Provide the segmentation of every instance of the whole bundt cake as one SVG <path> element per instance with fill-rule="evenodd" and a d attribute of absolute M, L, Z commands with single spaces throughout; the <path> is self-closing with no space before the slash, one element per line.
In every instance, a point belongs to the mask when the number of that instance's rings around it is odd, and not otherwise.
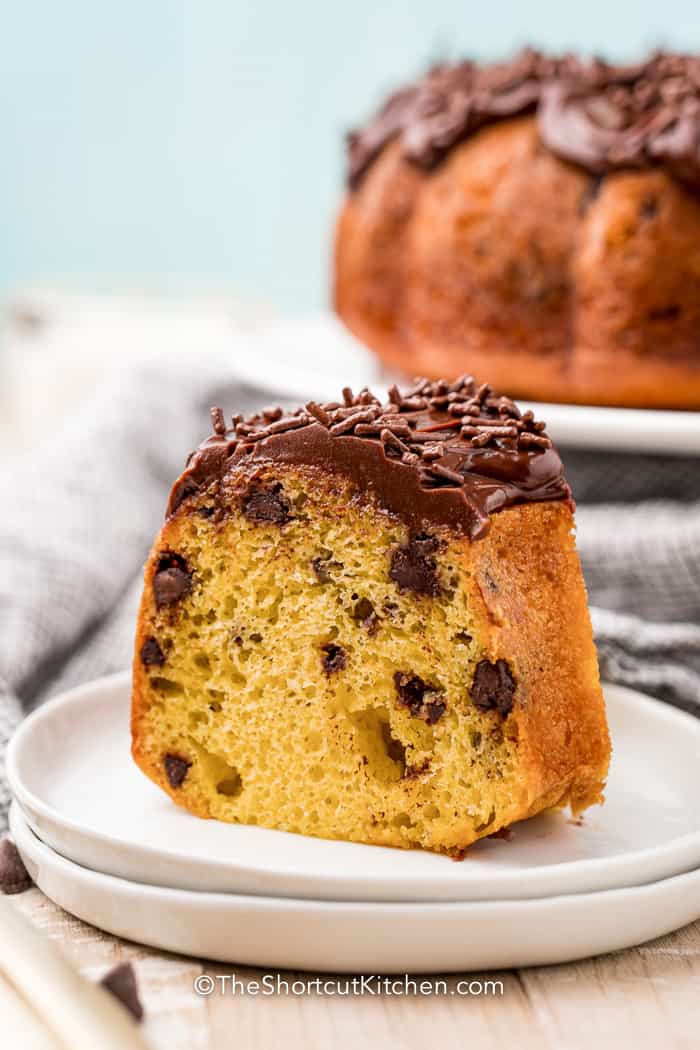
<path fill-rule="evenodd" d="M 347 326 L 393 370 L 434 376 L 468 370 L 517 396 L 546 400 L 646 407 L 700 408 L 700 58 L 659 52 L 638 65 L 622 66 L 526 51 L 509 62 L 487 66 L 468 62 L 434 68 L 422 80 L 392 96 L 366 128 L 349 136 L 349 191 L 337 225 L 335 260 L 335 307 Z"/>
<path fill-rule="evenodd" d="M 394 387 L 384 405 L 368 391 L 285 415 L 277 408 L 227 427 L 221 410 L 213 410 L 214 433 L 195 452 L 172 490 L 166 520 L 148 560 L 135 647 L 132 718 L 133 756 L 143 771 L 181 805 L 198 815 L 310 835 L 458 853 L 475 840 L 549 807 L 568 804 L 577 812 L 602 799 L 610 747 L 584 588 L 574 541 L 572 503 L 559 458 L 540 421 L 464 376 L 453 383 L 420 381 L 404 394 Z"/>

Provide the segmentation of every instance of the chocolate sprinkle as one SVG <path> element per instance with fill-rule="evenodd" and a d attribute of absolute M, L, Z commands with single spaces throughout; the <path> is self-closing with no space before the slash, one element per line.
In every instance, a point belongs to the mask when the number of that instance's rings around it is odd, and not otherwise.
<path fill-rule="evenodd" d="M 482 65 L 470 60 L 433 67 L 420 81 L 393 94 L 364 129 L 348 135 L 348 183 L 354 189 L 387 143 L 396 139 L 406 160 L 426 170 L 435 167 L 451 149 L 489 123 L 531 112 L 536 113 L 539 138 L 546 148 L 596 175 L 620 169 L 662 167 L 672 176 L 696 188 L 700 186 L 700 56 L 657 52 L 635 65 L 613 65 L 598 59 L 588 60 L 571 55 L 551 56 L 526 48 L 507 61 Z"/>
<path fill-rule="evenodd" d="M 139 995 L 136 977 L 133 965 L 129 962 L 123 962 L 113 967 L 100 981 L 100 985 L 113 995 L 127 1010 L 137 1022 L 142 1022 L 144 1011 Z"/>
<path fill-rule="evenodd" d="M 226 435 L 226 427 L 224 415 L 222 409 L 218 407 L 212 407 L 210 412 L 214 433 L 221 435 Z"/>
<path fill-rule="evenodd" d="M 171 552 L 164 552 L 159 558 L 153 580 L 153 590 L 157 608 L 174 604 L 188 594 L 192 585 L 192 575 L 186 561 L 181 555 Z"/>
<path fill-rule="evenodd" d="M 169 753 L 164 756 L 163 763 L 167 779 L 171 787 L 175 789 L 181 787 L 186 778 L 192 763 L 182 757 Z"/>
<path fill-rule="evenodd" d="M 224 434 L 217 429 L 194 454 L 172 490 L 168 513 L 174 513 L 180 504 L 236 470 L 274 462 L 312 466 L 345 475 L 363 491 L 372 491 L 385 508 L 402 518 L 414 534 L 423 532 L 427 524 L 444 525 L 477 539 L 488 531 L 490 514 L 514 503 L 565 500 L 573 507 L 560 460 L 541 422 L 529 411 L 522 414 L 515 403 L 465 374 L 453 382 L 419 379 L 405 392 L 393 387 L 385 404 L 364 388 L 357 396 L 345 387 L 342 402 L 314 403 L 270 422 L 272 409 L 244 420 L 235 416 L 233 427 Z M 290 507 L 278 483 L 269 489 L 257 480 L 243 497 L 243 511 L 250 520 L 283 524 L 289 519 Z M 435 587 L 426 583 L 429 594 Z"/>
<path fill-rule="evenodd" d="M 140 657 L 141 661 L 144 666 L 162 666 L 165 662 L 165 658 L 161 648 L 157 640 L 151 636 L 145 640 L 140 650 Z"/>
<path fill-rule="evenodd" d="M 407 707 L 411 715 L 422 719 L 432 725 L 436 723 L 445 711 L 447 706 L 442 693 L 438 687 L 426 682 L 418 675 L 397 671 L 394 675 L 394 682 L 398 698 L 399 706 Z"/>
<path fill-rule="evenodd" d="M 322 666 L 325 673 L 329 675 L 344 669 L 347 662 L 347 655 L 343 647 L 333 643 L 329 643 L 321 647 L 322 654 Z"/>
<path fill-rule="evenodd" d="M 29 889 L 33 884 L 32 880 L 14 843 L 8 838 L 4 838 L 0 843 L 0 892 L 6 895 L 12 895 L 21 893 Z"/>
<path fill-rule="evenodd" d="M 476 668 L 470 692 L 471 699 L 477 709 L 483 712 L 496 710 L 505 717 L 510 713 L 513 707 L 516 688 L 516 684 L 508 664 L 504 659 L 498 659 L 495 664 L 487 660 L 480 661 Z"/>

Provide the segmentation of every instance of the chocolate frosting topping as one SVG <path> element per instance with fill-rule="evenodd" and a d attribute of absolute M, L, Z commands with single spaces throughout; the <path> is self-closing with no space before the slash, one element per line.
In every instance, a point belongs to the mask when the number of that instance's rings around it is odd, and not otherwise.
<path fill-rule="evenodd" d="M 511 399 L 497 396 L 486 383 L 478 387 L 472 377 L 462 376 L 454 382 L 420 380 L 406 393 L 393 386 L 384 405 L 366 388 L 356 396 L 346 387 L 341 401 L 320 405 L 313 402 L 287 416 L 277 407 L 245 420 L 234 415 L 232 428 L 227 428 L 221 409 L 212 410 L 214 433 L 192 455 L 171 493 L 167 514 L 173 514 L 183 501 L 239 468 L 277 462 L 313 466 L 348 477 L 362 491 L 371 491 L 384 507 L 407 522 L 413 531 L 433 524 L 446 525 L 477 539 L 488 531 L 490 514 L 512 504 L 534 501 L 572 500 L 560 459 L 542 423 L 535 420 L 531 411 L 522 413 Z"/>
<path fill-rule="evenodd" d="M 700 57 L 657 52 L 639 64 L 622 66 L 570 56 L 553 57 L 528 49 L 506 62 L 481 66 L 471 61 L 435 67 L 419 82 L 392 95 L 364 130 L 348 135 L 348 180 L 354 188 L 387 142 L 397 138 L 406 159 L 427 170 L 438 164 L 448 151 L 486 123 L 535 110 L 541 142 L 559 156 L 597 174 L 617 169 L 661 166 L 676 178 L 700 189 Z"/>

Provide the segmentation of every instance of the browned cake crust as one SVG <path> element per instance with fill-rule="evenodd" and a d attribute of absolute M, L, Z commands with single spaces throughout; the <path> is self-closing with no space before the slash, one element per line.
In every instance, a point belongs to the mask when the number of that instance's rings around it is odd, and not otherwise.
<path fill-rule="evenodd" d="M 489 388 L 463 376 L 453 383 L 420 381 L 406 394 L 394 388 L 385 406 L 366 391 L 323 406 L 312 403 L 285 418 L 278 409 L 227 428 L 220 412 L 213 413 L 215 434 L 201 445 L 172 489 L 168 515 L 147 563 L 135 645 L 132 708 L 133 756 L 143 771 L 178 803 L 198 815 L 356 841 L 458 852 L 475 840 L 552 806 L 569 804 L 575 813 L 601 800 L 611 748 L 582 575 L 574 541 L 572 505 L 558 456 L 541 423 Z"/>
<path fill-rule="evenodd" d="M 681 56 L 664 56 L 632 71 L 600 67 L 585 85 L 586 125 L 572 124 L 560 96 L 549 102 L 547 92 L 562 91 L 563 74 L 551 81 L 536 63 L 539 110 L 530 97 L 486 115 L 472 127 L 454 130 L 453 141 L 436 155 L 424 143 L 439 132 L 404 104 L 403 117 L 377 130 L 380 118 L 351 146 L 351 188 L 338 220 L 335 248 L 335 307 L 342 320 L 395 371 L 433 376 L 467 369 L 516 396 L 545 400 L 616 405 L 681 408 L 700 408 L 700 123 L 682 107 L 700 104 L 700 89 Z M 638 128 L 633 119 L 667 127 L 672 117 L 689 156 L 660 159 L 658 141 L 646 146 L 647 152 L 631 157 L 628 146 Z M 603 101 L 624 126 L 613 145 L 598 142 L 588 114 Z M 630 116 L 612 92 L 635 94 L 641 83 L 652 100 L 647 110 Z M 535 57 L 502 73 L 505 85 L 532 84 Z M 461 78 L 448 70 L 433 91 L 446 108 Z M 661 104 L 666 82 L 673 77 L 682 101 Z M 598 153 L 582 153 L 583 131 Z M 429 95 L 430 78 L 413 90 Z"/>

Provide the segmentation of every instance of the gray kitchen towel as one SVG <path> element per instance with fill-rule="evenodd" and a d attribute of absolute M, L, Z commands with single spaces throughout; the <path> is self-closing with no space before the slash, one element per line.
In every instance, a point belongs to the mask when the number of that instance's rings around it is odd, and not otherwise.
<path fill-rule="evenodd" d="M 142 565 L 162 516 L 170 484 L 182 466 L 187 452 L 209 431 L 208 407 L 220 403 L 228 413 L 258 408 L 270 398 L 222 379 L 221 365 L 202 357 L 194 370 L 176 362 L 106 375 L 99 391 L 58 432 L 45 434 L 36 451 L 0 466 L 2 509 L 0 517 L 0 832 L 4 827 L 9 797 L 3 769 L 7 741 L 24 713 L 57 691 L 129 665 Z M 698 475 L 693 461 L 680 461 L 661 471 L 665 501 L 623 502 L 644 490 L 638 474 L 649 465 L 633 466 L 622 457 L 600 456 L 597 474 L 588 456 L 580 473 L 573 458 L 567 465 L 580 503 L 577 515 L 579 544 L 593 608 L 592 615 L 604 678 L 630 685 L 700 713 L 700 495 L 691 488 Z M 598 472 L 617 479 L 614 505 L 597 502 Z M 676 490 L 669 481 L 669 469 L 676 479 Z M 668 501 L 669 492 L 686 499 Z M 588 489 L 594 504 L 585 503 Z"/>

